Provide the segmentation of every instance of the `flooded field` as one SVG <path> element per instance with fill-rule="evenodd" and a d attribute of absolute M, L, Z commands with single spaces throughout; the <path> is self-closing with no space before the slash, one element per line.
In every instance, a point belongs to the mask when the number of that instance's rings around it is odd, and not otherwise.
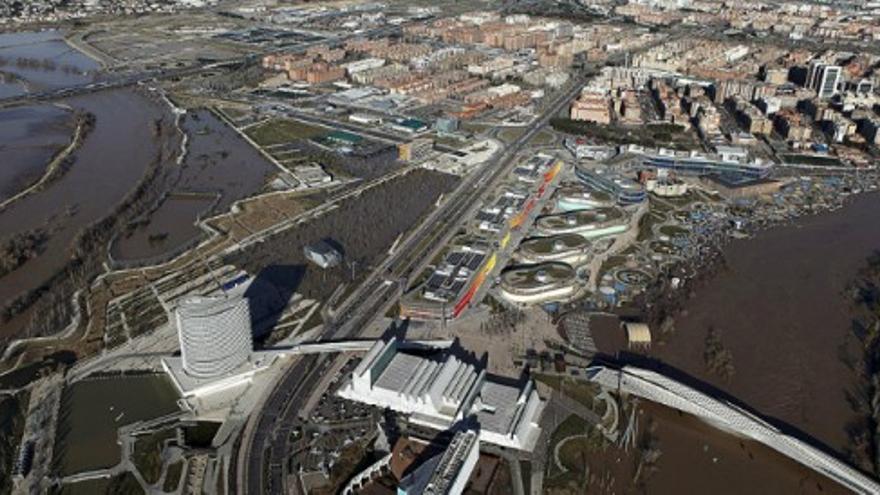
<path fill-rule="evenodd" d="M 182 128 L 189 138 L 188 153 L 182 166 L 169 171 L 165 180 L 165 188 L 173 193 L 138 227 L 115 241 L 112 251 L 114 259 L 123 261 L 147 259 L 185 247 L 195 238 L 201 235 L 201 230 L 195 224 L 197 219 L 227 211 L 234 201 L 260 193 L 269 177 L 278 170 L 234 131 L 207 110 L 190 111 L 184 118 Z"/>
<path fill-rule="evenodd" d="M 67 45 L 59 31 L 51 31 L 4 33 L 0 34 L 0 73 L 5 74 L 0 80 L 0 98 L 16 96 L 27 93 L 75 85 L 86 84 L 94 80 L 97 76 L 98 63 Z"/>
<path fill-rule="evenodd" d="M 117 442 L 117 429 L 121 426 L 170 414 L 178 410 L 176 403 L 178 397 L 171 382 L 163 375 L 145 375 L 141 376 L 122 376 L 88 379 L 76 383 L 65 390 L 62 402 L 55 458 L 56 468 L 62 476 L 79 472 L 113 466 L 120 460 L 120 447 Z"/>
<path fill-rule="evenodd" d="M 115 260 L 125 261 L 136 260 L 146 262 L 152 258 L 174 250 L 179 247 L 186 248 L 198 241 L 203 232 L 195 226 L 196 219 L 207 215 L 217 201 L 217 197 L 210 195 L 171 195 L 149 216 L 146 224 L 127 232 L 114 243 L 112 255 Z"/>
<path fill-rule="evenodd" d="M 36 105 L 4 109 L 0 109 L 0 202 L 6 200 L 37 180 L 42 176 L 50 159 L 70 141 L 73 130 L 73 118 L 72 113 L 60 107 L 49 105 Z"/>

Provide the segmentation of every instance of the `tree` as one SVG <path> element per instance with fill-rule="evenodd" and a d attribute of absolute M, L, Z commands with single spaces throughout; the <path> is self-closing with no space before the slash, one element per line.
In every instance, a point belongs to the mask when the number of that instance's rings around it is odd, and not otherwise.
<path fill-rule="evenodd" d="M 705 340 L 704 359 L 707 371 L 727 381 L 734 375 L 735 370 L 733 364 L 733 360 L 732 353 L 724 347 L 722 340 L 722 332 L 710 326 Z"/>

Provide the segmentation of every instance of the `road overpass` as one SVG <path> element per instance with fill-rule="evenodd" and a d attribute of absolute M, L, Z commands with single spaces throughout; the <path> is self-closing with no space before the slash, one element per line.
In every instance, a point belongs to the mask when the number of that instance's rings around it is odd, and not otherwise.
<path fill-rule="evenodd" d="M 693 415 L 718 428 L 740 437 L 756 441 L 837 482 L 855 493 L 868 495 L 880 493 L 880 483 L 835 457 L 797 438 L 782 431 L 754 414 L 731 402 L 708 395 L 669 377 L 651 370 L 630 366 L 617 369 L 601 366 L 587 368 L 587 379 L 607 389 L 638 396 Z"/>

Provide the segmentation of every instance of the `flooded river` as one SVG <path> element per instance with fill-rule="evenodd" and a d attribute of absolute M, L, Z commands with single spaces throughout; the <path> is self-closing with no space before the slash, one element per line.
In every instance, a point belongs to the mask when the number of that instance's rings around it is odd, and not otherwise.
<path fill-rule="evenodd" d="M 711 385 L 741 401 L 760 414 L 799 430 L 829 451 L 845 459 L 850 443 L 846 428 L 855 418 L 846 395 L 853 392 L 857 381 L 842 357 L 856 346 L 851 331 L 854 314 L 850 288 L 869 255 L 880 248 L 880 193 L 856 196 L 842 210 L 801 218 L 796 223 L 760 232 L 753 238 L 734 241 L 723 249 L 727 266 L 714 276 L 693 283 L 693 296 L 684 302 L 683 313 L 675 317 L 675 332 L 645 353 L 660 362 L 659 368 L 673 374 L 678 370 Z M 692 418 L 649 403 L 646 407 L 656 421 L 661 455 L 657 472 L 648 484 L 647 493 L 742 493 L 749 490 L 762 493 L 840 493 L 843 488 L 762 447 L 729 436 Z M 734 372 L 729 381 L 707 372 L 704 355 L 709 327 L 721 331 L 723 346 L 731 352 Z M 593 333 L 600 351 L 610 354 L 627 349 L 617 318 L 597 318 Z M 616 473 L 617 481 L 630 482 L 632 471 Z M 692 472 L 685 483 L 679 476 L 683 469 Z"/>
<path fill-rule="evenodd" d="M 172 161 L 179 151 L 182 134 L 174 131 L 172 111 L 159 97 L 148 96 L 148 91 L 131 88 L 98 92 L 57 102 L 56 106 L 44 104 L 0 110 L 0 200 L 11 196 L 43 175 L 48 160 L 71 140 L 73 111 L 93 114 L 96 122 L 83 143 L 73 154 L 72 166 L 37 191 L 0 210 L 0 238 L 40 227 L 50 235 L 41 252 L 0 279 L 0 301 L 8 302 L 43 285 L 68 264 L 78 233 L 107 217 L 129 196 L 161 154 L 161 168 L 146 200 L 163 199 L 155 204 L 144 203 L 145 216 L 125 219 L 136 221 L 128 232 L 121 233 L 112 250 L 115 258 L 147 260 L 187 247 L 201 235 L 195 224 L 196 219 L 227 210 L 233 202 L 260 191 L 275 168 L 209 111 L 192 111 L 183 118 L 182 129 L 189 137 L 189 151 L 181 167 Z M 0 98 L 32 91 L 83 84 L 96 79 L 98 64 L 68 47 L 58 31 L 0 34 Z M 16 336 L 29 317 L 27 312 L 0 327 L 0 339 Z"/>
<path fill-rule="evenodd" d="M 170 123 L 172 116 L 164 104 L 132 89 L 125 89 L 91 94 L 50 103 L 0 109 L 0 200 L 11 197 L 44 175 L 50 158 L 69 143 L 73 132 L 74 112 L 89 113 L 95 117 L 95 125 L 79 148 L 72 154 L 72 163 L 39 189 L 0 210 L 0 239 L 34 229 L 41 229 L 48 234 L 48 239 L 35 256 L 0 279 L 0 301 L 6 304 L 44 284 L 68 263 L 76 236 L 89 226 L 107 217 L 138 184 L 163 147 L 169 156 L 168 146 L 177 146 L 173 138 L 161 143 L 155 138 L 156 120 L 163 119 Z M 99 64 L 68 46 L 59 31 L 0 33 L 0 98 L 89 83 L 99 77 Z M 16 335 L 29 316 L 25 314 L 0 326 L 0 340 Z"/>
<path fill-rule="evenodd" d="M 844 208 L 834 212 L 800 219 L 796 224 L 761 232 L 754 239 L 735 241 L 724 250 L 729 268 L 699 287 L 694 297 L 685 304 L 688 315 L 677 317 L 675 334 L 665 346 L 655 346 L 651 353 L 665 362 L 707 381 L 747 403 L 761 413 L 781 420 L 809 434 L 838 452 L 844 452 L 848 443 L 845 426 L 854 417 L 845 395 L 854 383 L 854 376 L 841 359 L 842 351 L 854 343 L 851 336 L 852 308 L 848 288 L 871 253 L 880 248 L 880 194 L 858 196 Z M 722 331 L 724 346 L 732 352 L 735 373 L 727 383 L 706 373 L 703 356 L 705 337 L 710 326 Z"/>
<path fill-rule="evenodd" d="M 97 75 L 98 63 L 73 49 L 66 44 L 61 33 L 56 31 L 0 33 L 0 98 L 13 97 L 32 92 L 84 84 L 94 80 Z M 41 104 L 0 110 L 0 201 L 4 200 L 38 179 L 42 174 L 51 156 L 68 143 L 72 133 L 72 115 L 64 109 L 50 104 Z"/>
<path fill-rule="evenodd" d="M 112 247 L 113 258 L 122 261 L 151 259 L 187 246 L 198 240 L 202 233 L 196 225 L 198 219 L 227 211 L 236 200 L 251 196 L 262 190 L 269 177 L 277 172 L 276 168 L 235 132 L 207 110 L 195 110 L 186 114 L 181 126 L 189 139 L 187 156 L 182 166 L 169 171 L 164 187 L 173 193 L 149 216 L 148 222 L 118 239 Z"/>
<path fill-rule="evenodd" d="M 6 276 L 0 279 L 0 301 L 6 301 L 20 293 L 42 284 L 66 263 L 73 238 L 81 229 L 107 216 L 138 182 L 157 153 L 159 146 L 151 132 L 152 122 L 156 119 L 168 116 L 167 109 L 147 97 L 129 90 L 120 90 L 93 94 L 69 100 L 65 103 L 92 113 L 96 118 L 95 127 L 75 155 L 76 160 L 70 170 L 41 190 L 14 203 L 0 213 L 0 231 L 7 235 L 45 225 L 51 236 L 45 251 Z"/>

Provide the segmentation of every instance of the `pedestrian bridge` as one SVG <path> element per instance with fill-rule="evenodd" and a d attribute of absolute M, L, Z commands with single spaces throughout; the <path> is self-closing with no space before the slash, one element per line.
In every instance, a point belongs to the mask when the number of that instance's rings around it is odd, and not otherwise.
<path fill-rule="evenodd" d="M 787 434 L 753 414 L 728 401 L 712 397 L 659 373 L 638 367 L 628 366 L 618 369 L 601 366 L 594 366 L 587 369 L 587 378 L 605 388 L 638 396 L 696 416 L 717 427 L 738 436 L 759 442 L 813 470 L 837 482 L 856 493 L 868 495 L 880 493 L 880 483 L 835 457 L 797 438 Z"/>
<path fill-rule="evenodd" d="M 347 340 L 325 341 L 309 342 L 282 348 L 274 348 L 261 352 L 267 352 L 274 353 L 281 357 L 292 355 L 344 352 L 367 352 L 375 343 L 377 339 L 359 339 L 357 340 Z M 403 349 L 443 349 L 451 347 L 454 341 L 450 340 L 428 339 L 430 340 L 408 340 L 400 342 L 399 347 Z"/>

